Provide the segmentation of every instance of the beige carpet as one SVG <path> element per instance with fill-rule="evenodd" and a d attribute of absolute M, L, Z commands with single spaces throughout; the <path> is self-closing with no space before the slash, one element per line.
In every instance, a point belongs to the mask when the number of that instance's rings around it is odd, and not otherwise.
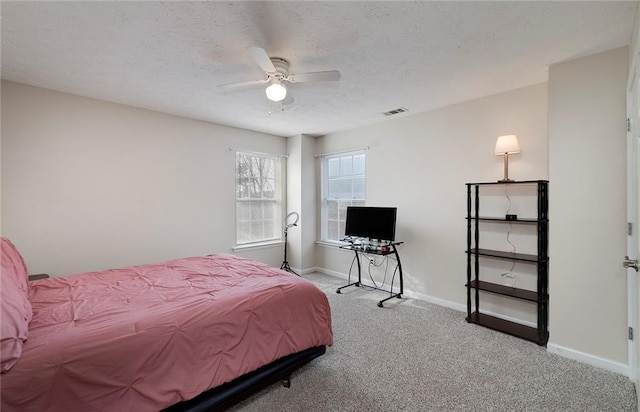
<path fill-rule="evenodd" d="M 634 385 L 626 377 L 548 353 L 544 347 L 464 322 L 464 313 L 413 299 L 391 300 L 381 309 L 375 305 L 385 295 L 381 292 L 352 287 L 337 295 L 336 288 L 345 284 L 344 280 L 320 274 L 304 276 L 319 286 L 327 295 L 331 304 L 335 339 L 333 347 L 328 348 L 327 353 L 299 370 L 292 377 L 290 389 L 276 383 L 235 407 L 234 411 L 583 411 L 637 411 Z"/>

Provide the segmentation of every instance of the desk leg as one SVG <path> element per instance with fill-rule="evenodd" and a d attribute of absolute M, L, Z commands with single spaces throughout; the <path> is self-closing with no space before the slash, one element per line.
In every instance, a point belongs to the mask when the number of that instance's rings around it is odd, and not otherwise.
<path fill-rule="evenodd" d="M 353 286 L 359 287 L 361 282 L 361 265 L 359 257 L 358 252 L 357 250 L 354 250 L 355 256 L 356 262 L 357 260 L 358 270 L 358 281 L 349 284 L 339 288 L 336 291 L 337 294 L 341 294 L 341 290 L 348 287 Z"/>
<path fill-rule="evenodd" d="M 402 297 L 403 291 L 403 275 L 401 262 L 396 248 L 394 244 L 393 249 L 394 253 L 397 260 L 397 267 L 399 275 L 400 289 L 399 293 L 393 294 L 392 289 L 393 291 L 393 280 L 391 286 L 390 296 L 384 299 L 379 301 L 378 307 L 383 307 L 384 302 L 391 299 L 395 297 L 399 299 Z"/>

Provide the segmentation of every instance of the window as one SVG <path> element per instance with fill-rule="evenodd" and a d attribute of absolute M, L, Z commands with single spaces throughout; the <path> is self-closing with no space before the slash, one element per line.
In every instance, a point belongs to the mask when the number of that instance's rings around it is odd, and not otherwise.
<path fill-rule="evenodd" d="M 322 240 L 329 241 L 338 241 L 344 237 L 347 206 L 361 206 L 365 204 L 365 156 L 364 151 L 359 151 L 334 155 L 324 156 L 322 166 L 323 197 L 322 212 Z"/>
<path fill-rule="evenodd" d="M 282 192 L 281 157 L 242 152 L 236 152 L 236 241 L 238 245 L 277 240 L 281 240 Z"/>

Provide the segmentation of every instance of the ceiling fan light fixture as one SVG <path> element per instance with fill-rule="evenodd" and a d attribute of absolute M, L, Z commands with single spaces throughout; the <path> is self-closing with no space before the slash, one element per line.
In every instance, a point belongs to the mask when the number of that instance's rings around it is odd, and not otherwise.
<path fill-rule="evenodd" d="M 286 87 L 278 81 L 275 81 L 265 89 L 266 95 L 269 100 L 276 102 L 282 101 L 286 97 L 287 91 Z"/>

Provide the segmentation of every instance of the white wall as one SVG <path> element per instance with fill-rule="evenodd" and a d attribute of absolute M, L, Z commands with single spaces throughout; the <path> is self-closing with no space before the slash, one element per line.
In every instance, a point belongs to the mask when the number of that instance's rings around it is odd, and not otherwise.
<path fill-rule="evenodd" d="M 638 42 L 640 35 L 640 16 L 637 11 L 634 20 L 634 25 L 631 39 L 629 47 L 629 72 L 633 68 L 634 60 L 636 58 L 635 52 L 638 47 Z M 637 1 L 638 5 L 636 6 L 636 10 L 640 10 L 640 1 Z"/>
<path fill-rule="evenodd" d="M 297 212 L 301 216 L 297 226 L 288 230 L 289 244 L 288 254 L 290 254 L 289 263 L 297 273 L 308 271 L 315 267 L 316 215 L 316 171 L 313 156 L 315 152 L 316 138 L 306 135 L 296 135 L 288 138 L 287 183 L 287 212 Z"/>
<path fill-rule="evenodd" d="M 499 135 L 515 133 L 519 138 L 523 154 L 512 156 L 510 164 L 510 177 L 519 180 L 548 179 L 547 144 L 547 84 L 543 83 L 424 113 L 406 116 L 370 126 L 324 136 L 318 140 L 317 151 L 321 153 L 369 147 L 366 153 L 366 188 L 367 204 L 371 206 L 397 206 L 398 210 L 396 239 L 406 242 L 399 249 L 405 275 L 405 289 L 426 296 L 466 306 L 466 255 L 466 182 L 496 181 L 503 177 L 503 159 L 493 155 L 496 139 Z M 353 253 L 319 245 L 316 250 L 318 266 L 335 272 L 347 273 Z M 482 300 L 483 304 L 499 304 L 493 310 L 527 321 L 535 321 L 535 309 L 516 304 L 499 305 L 501 297 L 487 295 Z M 504 225 L 501 229 L 500 240 L 505 243 L 506 235 Z M 500 193 L 500 207 L 506 207 L 506 201 Z"/>
<path fill-rule="evenodd" d="M 235 241 L 235 155 L 228 147 L 264 152 L 284 154 L 286 150 L 286 138 L 238 129 L 3 81 L 2 86 L 2 234 L 12 239 L 24 256 L 31 273 L 45 272 L 55 275 L 154 262 L 166 259 L 218 252 L 230 253 Z M 282 247 L 242 253 L 275 266 L 280 265 Z"/>
<path fill-rule="evenodd" d="M 316 137 L 302 135 L 302 166 L 301 170 L 302 180 L 301 223 L 301 230 L 302 270 L 309 270 L 316 267 L 315 243 L 318 238 L 316 227 L 317 215 L 317 208 L 316 185 L 317 179 L 315 161 L 313 157 L 316 152 Z"/>
<path fill-rule="evenodd" d="M 2 228 L 2 180 L 0 175 L 0 234 L 3 233 Z M 2 169 L 2 153 L 1 136 L 1 132 L 0 134 L 0 172 Z M 1 131 L 2 125 L 2 117 L 0 114 L 0 129 Z M 0 95 L 1 97 L 2 87 L 2 83 L 0 80 Z M 1 114 L 1 103 L 2 99 L 0 97 L 0 112 Z"/>
<path fill-rule="evenodd" d="M 628 68 L 628 51 L 626 47 L 552 66 L 549 71 L 549 145 L 550 191 L 550 343 L 622 363 L 627 363 L 627 313 L 626 272 L 622 267 L 621 262 L 626 250 L 626 87 Z"/>
<path fill-rule="evenodd" d="M 288 153 L 287 162 L 287 205 L 285 215 L 291 212 L 301 213 L 302 205 L 302 135 L 287 137 L 287 149 Z M 287 260 L 292 268 L 299 274 L 302 266 L 302 234 L 299 226 L 288 229 Z"/>

